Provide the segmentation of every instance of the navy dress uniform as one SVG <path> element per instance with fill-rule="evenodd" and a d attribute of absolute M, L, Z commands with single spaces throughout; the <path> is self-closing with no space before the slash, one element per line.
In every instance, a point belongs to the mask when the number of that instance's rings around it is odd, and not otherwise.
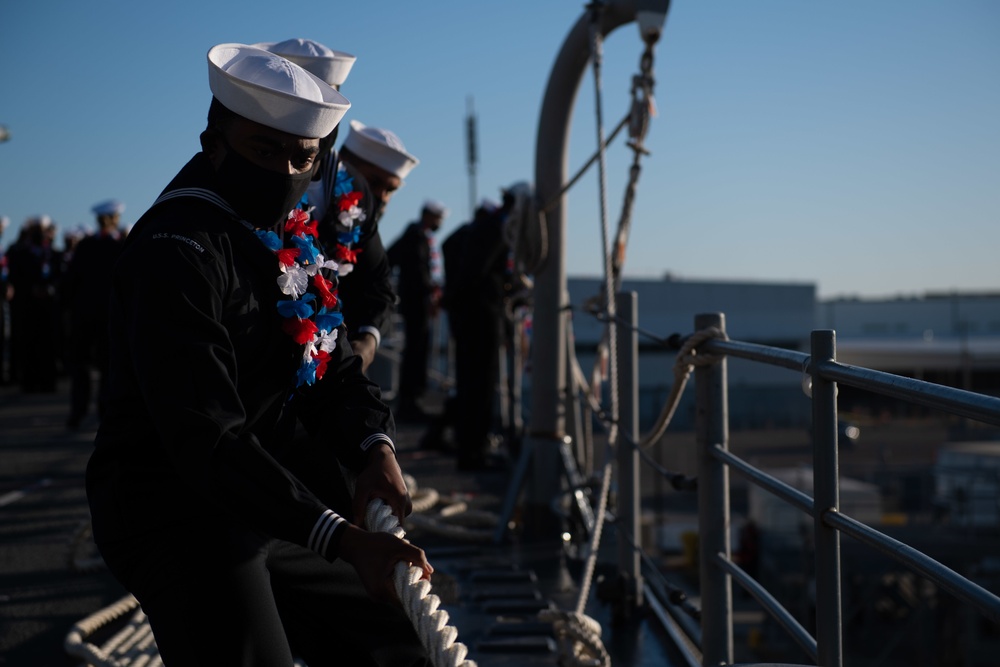
<path fill-rule="evenodd" d="M 112 278 L 109 398 L 86 475 L 95 541 L 111 571 L 143 604 L 165 665 L 223 664 L 291 666 L 296 655 L 311 665 L 428 665 L 426 654 L 403 611 L 383 599 L 391 585 L 382 573 L 401 560 L 431 571 L 421 550 L 386 533 L 369 533 L 350 523 L 372 497 L 382 497 L 401 519 L 410 507 L 392 445 L 393 417 L 347 344 L 335 297 L 336 262 L 321 253 L 312 223 L 292 211 L 312 176 L 310 168 L 274 172 L 235 149 L 260 142 L 306 149 L 333 130 L 350 103 L 320 79 L 273 53 L 240 44 L 221 44 L 208 51 L 209 75 L 216 121 L 202 136 L 203 148 L 181 170 L 130 232 Z M 331 507 L 284 464 L 297 422 L 357 476 L 356 494 L 350 507 Z"/>
<path fill-rule="evenodd" d="M 393 267 L 398 268 L 397 289 L 399 296 L 399 311 L 404 321 L 405 341 L 400 372 L 400 404 L 399 413 L 401 417 L 419 417 L 421 410 L 418 401 L 426 389 L 432 320 L 436 315 L 440 300 L 440 286 L 433 272 L 433 262 L 437 251 L 434 246 L 434 235 L 440 227 L 448 212 L 444 205 L 434 200 L 426 200 L 422 208 L 420 219 L 409 224 L 399 238 L 395 240 L 388 250 L 389 260 Z"/>
<path fill-rule="evenodd" d="M 98 230 L 95 234 L 83 236 L 74 247 L 63 285 L 63 298 L 69 311 L 69 328 L 71 395 L 71 407 L 66 426 L 76 429 L 88 412 L 92 395 L 92 369 L 96 368 L 98 376 L 97 395 L 97 417 L 104 414 L 106 401 L 106 380 L 108 368 L 108 308 L 111 292 L 111 273 L 125 240 L 118 224 L 126 206 L 118 200 L 107 200 L 94 206 L 92 210 L 97 218 Z"/>

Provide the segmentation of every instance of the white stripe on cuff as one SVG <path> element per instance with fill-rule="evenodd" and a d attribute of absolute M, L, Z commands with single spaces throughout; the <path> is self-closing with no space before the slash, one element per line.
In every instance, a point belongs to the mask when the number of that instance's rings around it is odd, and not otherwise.
<path fill-rule="evenodd" d="M 345 520 L 332 510 L 327 509 L 317 520 L 312 530 L 306 547 L 315 552 L 325 556 L 326 551 L 331 537 L 340 523 L 345 522 Z"/>
<path fill-rule="evenodd" d="M 362 325 L 357 328 L 358 333 L 366 333 L 370 334 L 375 338 L 376 342 L 376 349 L 380 346 L 381 339 L 381 335 L 379 330 L 375 327 L 370 325 Z"/>
<path fill-rule="evenodd" d="M 367 452 L 372 446 L 383 442 L 389 445 L 395 455 L 396 451 L 393 441 L 385 434 L 378 433 L 380 434 L 374 434 L 368 437 L 361 443 L 360 447 L 363 452 Z"/>

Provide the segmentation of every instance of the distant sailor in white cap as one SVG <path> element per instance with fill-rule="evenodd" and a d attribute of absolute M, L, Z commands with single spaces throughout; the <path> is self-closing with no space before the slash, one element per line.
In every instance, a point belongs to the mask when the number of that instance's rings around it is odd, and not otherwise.
<path fill-rule="evenodd" d="M 426 390 L 428 362 L 431 339 L 432 321 L 437 315 L 440 306 L 441 286 L 440 278 L 437 274 L 439 265 L 435 237 L 449 211 L 440 201 L 426 200 L 422 206 L 419 219 L 409 224 L 388 250 L 389 263 L 398 270 L 399 311 L 404 320 L 405 342 L 400 370 L 399 401 L 396 416 L 401 420 L 420 420 L 426 416 L 419 401 Z"/>
<path fill-rule="evenodd" d="M 380 497 L 401 521 L 413 509 L 394 453 L 392 417 L 376 386 L 363 375 L 359 358 L 345 344 L 336 281 L 337 261 L 321 252 L 314 223 L 295 207 L 313 176 L 321 139 L 331 134 L 350 103 L 326 82 L 279 55 L 242 44 L 221 44 L 208 51 L 209 81 L 213 97 L 201 151 L 186 164 L 132 229 L 111 278 L 109 396 L 86 475 L 94 538 L 111 572 L 142 603 L 164 664 L 291 665 L 297 657 L 311 665 L 431 665 L 412 625 L 396 602 L 391 573 L 398 562 L 411 564 L 426 578 L 432 570 L 422 550 L 387 533 L 362 530 L 364 508 Z M 296 422 L 326 451 L 332 479 L 342 464 L 355 476 L 354 498 L 338 505 L 324 500 L 300 479 L 289 458 Z"/>
<path fill-rule="evenodd" d="M 112 269 L 120 254 L 125 239 L 120 226 L 125 204 L 112 198 L 93 205 L 92 210 L 96 217 L 97 229 L 96 234 L 87 234 L 82 230 L 69 258 L 67 278 L 64 283 L 62 297 L 69 310 L 70 333 L 68 337 L 71 387 L 70 411 L 66 423 L 69 429 L 76 430 L 88 413 L 93 392 L 92 372 L 96 369 L 98 378 L 96 409 L 99 419 L 106 411 L 109 350 L 108 332 L 109 320 L 108 305 L 111 294 Z M 66 248 L 71 247 L 67 238 Z"/>
<path fill-rule="evenodd" d="M 376 201 L 376 221 L 380 218 L 385 207 L 391 199 L 393 194 L 403 185 L 410 172 L 419 164 L 419 160 L 408 152 L 400 138 L 390 130 L 365 125 L 359 121 L 353 119 L 350 123 L 350 130 L 341 147 L 341 158 L 356 167 L 365 178 Z"/>
<path fill-rule="evenodd" d="M 336 131 L 321 142 L 322 163 L 303 200 L 303 204 L 318 222 L 320 241 L 338 261 L 340 278 L 339 295 L 350 342 L 355 353 L 362 357 L 363 369 L 367 370 L 374 359 L 383 334 L 389 334 L 396 296 L 391 283 L 391 272 L 377 224 L 375 201 L 365 178 L 357 168 L 341 159 L 334 147 Z M 299 38 L 258 45 L 298 64 L 338 89 L 343 85 L 356 59 L 353 55 L 332 49 L 312 40 Z"/>

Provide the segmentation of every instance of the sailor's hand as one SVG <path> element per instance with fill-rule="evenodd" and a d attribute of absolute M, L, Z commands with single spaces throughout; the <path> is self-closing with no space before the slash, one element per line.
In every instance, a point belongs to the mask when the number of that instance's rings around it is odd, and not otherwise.
<path fill-rule="evenodd" d="M 368 594 L 377 601 L 399 604 L 393 576 L 397 563 L 402 562 L 422 569 L 422 579 L 429 579 L 434 569 L 427 560 L 423 550 L 388 533 L 382 532 L 367 532 L 353 525 L 348 525 L 340 543 L 339 551 L 342 558 L 354 567 Z"/>
<path fill-rule="evenodd" d="M 392 449 L 388 444 L 383 443 L 373 447 L 369 452 L 366 466 L 359 474 L 356 480 L 354 497 L 352 507 L 356 524 L 363 527 L 366 510 L 370 502 L 377 498 L 382 499 L 390 508 L 401 524 L 404 518 L 412 512 L 412 503 L 399 466 Z"/>
<path fill-rule="evenodd" d="M 351 347 L 355 354 L 361 357 L 362 361 L 362 370 L 366 372 L 374 360 L 377 348 L 375 336 L 370 333 L 361 333 L 355 338 L 351 338 L 350 343 Z"/>

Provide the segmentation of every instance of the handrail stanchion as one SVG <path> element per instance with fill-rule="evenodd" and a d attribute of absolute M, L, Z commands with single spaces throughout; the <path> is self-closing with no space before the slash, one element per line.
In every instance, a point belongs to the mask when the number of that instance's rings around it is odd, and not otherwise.
<path fill-rule="evenodd" d="M 616 309 L 620 321 L 629 324 L 629 329 L 620 330 L 617 337 L 619 410 L 619 436 L 617 444 L 618 482 L 618 505 L 617 520 L 621 529 L 618 536 L 618 555 L 623 586 L 622 612 L 629 617 L 635 608 L 643 604 L 643 585 L 641 572 L 640 487 L 639 452 L 630 444 L 639 440 L 638 379 L 638 339 L 637 294 L 633 292 L 621 292 L 616 295 Z"/>
<path fill-rule="evenodd" d="M 730 529 L 728 467 L 712 455 L 714 445 L 728 451 L 727 359 L 723 355 L 717 363 L 695 366 L 696 400 L 696 434 L 698 469 L 699 545 L 699 567 L 702 601 L 702 641 L 703 665 L 731 664 L 733 660 L 732 593 L 730 575 L 718 566 L 715 560 L 717 553 L 730 558 Z M 695 319 L 695 331 L 701 331 L 713 327 L 725 332 L 725 319 L 722 313 L 698 314 Z"/>
<path fill-rule="evenodd" d="M 811 333 L 811 366 L 813 430 L 816 597 L 816 628 L 818 664 L 824 667 L 841 667 L 843 663 L 842 646 L 842 631 L 840 537 L 838 529 L 824 523 L 825 514 L 839 512 L 839 474 L 837 416 L 837 383 L 822 376 L 823 363 L 836 361 L 835 331 L 829 330 L 816 330 Z"/>

